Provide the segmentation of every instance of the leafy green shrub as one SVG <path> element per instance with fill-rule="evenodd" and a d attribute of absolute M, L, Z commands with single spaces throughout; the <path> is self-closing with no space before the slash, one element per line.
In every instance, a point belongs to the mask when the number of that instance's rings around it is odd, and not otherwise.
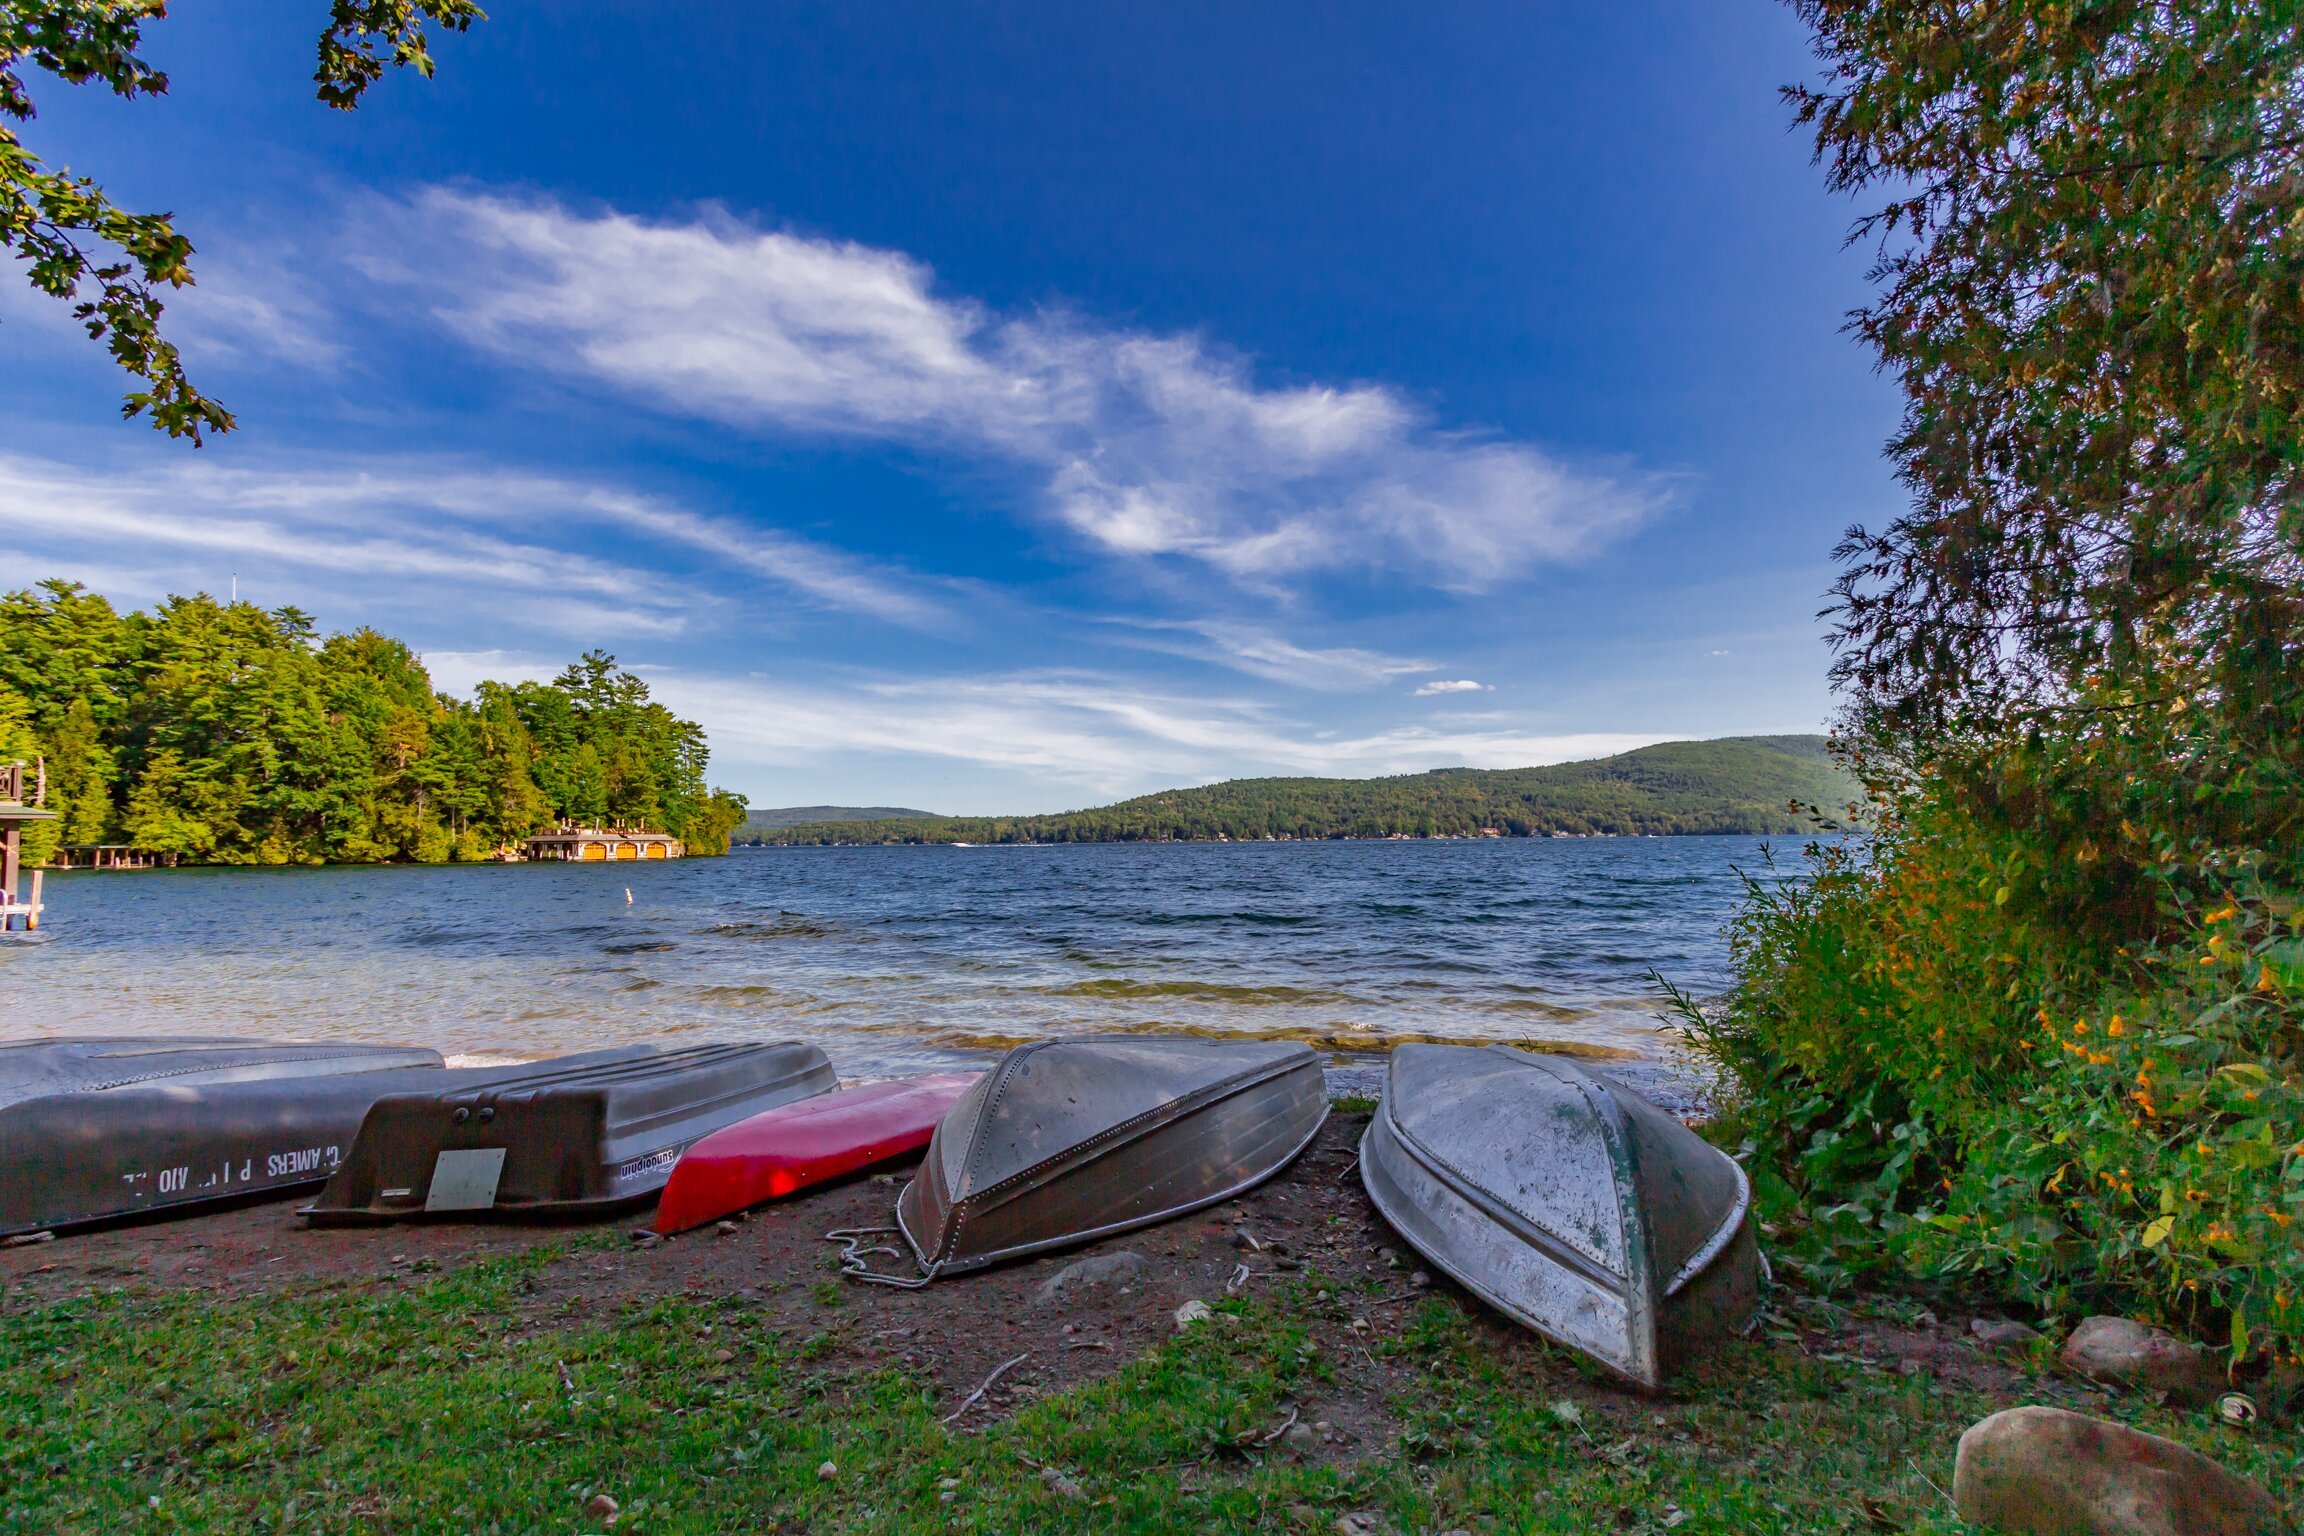
<path fill-rule="evenodd" d="M 1926 1270 L 2002 1275 L 2041 1305 L 2064 1305 L 2077 1284 L 2115 1292 L 2231 1345 L 2236 1360 L 2266 1346 L 2294 1356 L 2304 1341 L 2304 1094 L 2304 904 L 2288 894 L 2229 900 L 2141 958 L 2136 986 L 2116 988 L 2081 1011 L 2042 1010 L 2026 1047 L 2036 1060 L 2030 1092 L 1964 1131 L 1965 1159 L 1938 1213 L 1923 1214 L 1912 1231 L 1911 1255 Z"/>
<path fill-rule="evenodd" d="M 2039 751 L 2004 762 L 1997 794 L 1981 800 L 1939 775 L 1880 793 L 1874 837 L 1811 846 L 1802 872 L 1753 878 L 1730 934 L 1736 978 L 1721 999 L 1680 1006 L 1731 1087 L 1725 1125 L 1746 1142 L 1746 1160 L 1786 1269 L 1825 1287 L 1881 1267 L 1982 1282 L 2046 1309 L 2103 1303 L 2152 1313 L 2232 1346 L 2235 1356 L 2304 1349 L 2304 1243 L 2293 1224 L 2304 1211 L 2304 900 L 2264 886 L 2241 856 L 2177 857 L 2169 840 L 2130 826 L 2134 850 L 2082 858 L 2101 816 L 1996 818 L 1991 803 L 2039 803 L 2021 787 L 2048 759 Z M 2139 922 L 2130 891 L 2140 874 L 2159 891 L 2152 934 L 2123 946 Z"/>

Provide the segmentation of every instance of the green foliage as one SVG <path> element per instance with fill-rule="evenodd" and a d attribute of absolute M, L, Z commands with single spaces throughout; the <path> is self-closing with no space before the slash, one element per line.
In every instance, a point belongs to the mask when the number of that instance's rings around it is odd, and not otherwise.
<path fill-rule="evenodd" d="M 167 214 L 134 214 L 118 207 L 95 181 L 48 168 L 11 126 L 37 116 L 22 67 L 27 61 L 69 85 L 101 84 L 123 98 L 166 94 L 169 76 L 138 56 L 144 23 L 165 16 L 165 0 L 12 0 L 0 9 L 0 246 L 23 259 L 34 289 L 74 304 L 73 315 L 124 369 L 144 382 L 124 400 L 123 415 L 148 414 L 158 430 L 199 443 L 205 432 L 233 430 L 232 414 L 190 384 L 176 346 L 162 334 L 159 288 L 190 285 L 192 246 Z M 411 67 L 429 78 L 433 70 L 424 23 L 462 32 L 483 15 L 473 0 L 333 0 L 328 26 L 320 36 L 316 94 L 330 106 L 350 110 L 388 66 Z"/>
<path fill-rule="evenodd" d="M 1837 188 L 1891 196 L 1858 230 L 1881 241 L 1880 295 L 1854 322 L 1907 393 L 1904 427 L 1891 446 L 1913 504 L 1889 529 L 1845 542 L 1835 638 L 1857 768 L 1878 803 L 1870 844 L 1813 849 L 1801 879 L 1757 881 L 1731 934 L 1737 976 L 1716 1004 L 1682 1003 L 1732 1082 L 1758 1190 L 1787 1235 L 1790 1263 L 1824 1284 L 1881 1263 L 1987 1282 L 2045 1308 L 2111 1304 L 2191 1326 L 2235 1357 L 2304 1351 L 2304 1247 L 2289 1232 L 2304 1196 L 2304 1064 L 2290 979 L 2295 894 L 2304 884 L 2304 313 L 2293 300 L 2304 257 L 2304 18 L 2294 5 L 1799 0 L 1828 72 L 1792 95 Z"/>
<path fill-rule="evenodd" d="M 1856 233 L 1880 241 L 1879 296 L 1852 323 L 1906 390 L 1905 422 L 1890 446 L 1914 505 L 1880 536 L 1857 530 L 1842 551 L 1841 674 L 1859 704 L 1910 731 L 2002 730 L 2020 718 L 2056 727 L 2091 708 L 2090 679 L 2126 679 L 2139 659 L 2170 645 L 2192 653 L 2216 707 L 2243 739 L 2270 741 L 2280 720 L 2258 717 L 2304 622 L 2304 433 L 2304 308 L 2295 298 L 2304 260 L 2304 11 L 2260 0 L 1926 0 L 1797 0 L 1827 70 L 1819 86 L 1790 92 L 1836 191 L 1887 195 Z"/>
<path fill-rule="evenodd" d="M 1009 842 L 1509 836 L 1798 832 L 1818 825 L 1813 807 L 1836 807 L 1857 789 L 1827 758 L 1821 737 L 1787 736 L 1665 743 L 1604 759 L 1542 768 L 1489 771 L 1458 769 L 1370 780 L 1291 778 L 1241 780 L 1195 789 L 1167 791 L 1092 810 L 1017 818 L 902 818 L 745 827 L 745 840 L 764 843 Z"/>
<path fill-rule="evenodd" d="M 1965 1136 L 1972 1149 L 1941 1204 L 1913 1233 L 1913 1255 L 1931 1270 L 2003 1273 L 2044 1305 L 2062 1304 L 2076 1280 L 2137 1297 L 2159 1313 L 2227 1342 L 2237 1362 L 2257 1351 L 2304 1352 L 2304 1017 L 2304 903 L 2260 894 L 2234 899 L 2186 924 L 2181 941 L 2155 947 L 2142 957 L 2134 979 L 2074 1013 L 2040 1012 L 2037 1032 L 2020 1042 L 2040 1062 L 2022 1099 L 1979 1115 Z"/>
<path fill-rule="evenodd" d="M 197 863 L 436 862 L 485 859 L 558 820 L 615 820 L 673 834 L 694 853 L 722 853 L 744 810 L 741 797 L 706 787 L 707 745 L 700 727 L 650 700 L 645 684 L 601 651 L 588 653 L 552 683 L 482 683 L 470 702 L 436 694 L 421 661 L 401 642 L 368 629 L 321 638 L 303 612 L 172 596 L 150 613 L 118 614 L 102 597 L 53 580 L 38 589 L 0 594 L 0 754 L 46 758 L 56 823 L 44 842 L 125 842 Z"/>

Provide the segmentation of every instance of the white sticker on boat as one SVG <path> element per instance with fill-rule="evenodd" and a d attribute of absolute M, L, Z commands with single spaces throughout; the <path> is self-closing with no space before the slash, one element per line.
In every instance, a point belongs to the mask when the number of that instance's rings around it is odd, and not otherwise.
<path fill-rule="evenodd" d="M 493 1207 L 505 1157 L 504 1148 L 470 1150 L 448 1150 L 438 1154 L 424 1205 L 426 1212 L 484 1210 Z"/>

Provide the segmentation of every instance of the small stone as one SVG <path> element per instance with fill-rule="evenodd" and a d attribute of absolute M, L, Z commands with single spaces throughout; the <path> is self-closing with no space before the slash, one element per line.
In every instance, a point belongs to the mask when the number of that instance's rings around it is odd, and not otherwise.
<path fill-rule="evenodd" d="M 2021 1322 L 2010 1320 L 1997 1320 L 1978 1318 L 1971 1321 L 1969 1331 L 1979 1344 L 1993 1352 L 2017 1352 L 2027 1349 L 2040 1335 L 2036 1330 Z"/>
<path fill-rule="evenodd" d="M 2101 1316 L 2085 1319 L 2066 1342 L 2061 1357 L 2068 1367 L 2092 1379 L 2115 1382 L 2146 1392 L 2167 1392 L 2182 1399 L 2203 1400 L 2215 1393 L 2222 1384 L 2221 1374 L 2190 1344 L 2170 1334 L 2126 1318 Z"/>
<path fill-rule="evenodd" d="M 1062 1301 L 1070 1292 L 1134 1279 L 1148 1266 L 1144 1255 L 1131 1251 L 1121 1251 L 1080 1259 L 1061 1268 L 1040 1285 L 1035 1294 L 1035 1305 L 1047 1305 Z"/>
<path fill-rule="evenodd" d="M 1234 1228 L 1229 1237 L 1230 1244 L 1237 1249 L 1250 1252 L 1257 1251 L 1261 1246 L 1247 1228 L 1243 1226 Z"/>
<path fill-rule="evenodd" d="M 1281 1437 L 1282 1446 L 1286 1451 L 1299 1456 L 1309 1455 L 1317 1448 L 1322 1438 L 1310 1425 L 1298 1422 L 1289 1426 Z"/>
<path fill-rule="evenodd" d="M 735 1355 L 733 1350 L 723 1347 L 715 1352 L 713 1357 L 716 1362 L 722 1364 L 727 1364 L 734 1361 Z"/>
<path fill-rule="evenodd" d="M 1177 1308 L 1174 1314 L 1175 1325 L 1181 1331 L 1193 1324 L 1210 1318 L 1213 1314 L 1212 1308 L 1203 1300 L 1195 1298 L 1187 1301 Z"/>
<path fill-rule="evenodd" d="M 716 1235 L 725 1236 L 736 1235 L 739 1229 L 736 1221 L 723 1219 L 715 1223 L 714 1231 Z"/>
<path fill-rule="evenodd" d="M 2012 1536 L 2276 1536 L 2278 1511 L 2268 1492 L 2179 1444 L 2129 1427 L 2060 1409 L 2034 1405 L 1999 1412 L 1970 1427 L 1959 1440 L 1953 1485 L 1956 1508 L 1963 1520 Z"/>
<path fill-rule="evenodd" d="M 1432 1283 L 1432 1276 L 1424 1270 L 1416 1270 L 1409 1276 L 1409 1283 L 1412 1289 L 1422 1290 L 1429 1287 Z"/>
<path fill-rule="evenodd" d="M 1922 1310 L 1915 1320 L 1915 1327 L 1934 1328 L 1941 1326 L 1940 1319 L 1932 1310 Z"/>
<path fill-rule="evenodd" d="M 962 1485 L 962 1480 L 952 1475 L 939 1479 L 938 1485 L 939 1489 L 948 1492 L 958 1490 Z"/>
<path fill-rule="evenodd" d="M 1059 1497 L 1076 1500 L 1086 1498 L 1086 1491 L 1076 1480 L 1054 1466 L 1042 1467 L 1041 1477 L 1044 1484 Z"/>
<path fill-rule="evenodd" d="M 1334 1525 L 1338 1536 L 1390 1536 L 1391 1527 L 1379 1514 L 1366 1511 L 1355 1511 L 1340 1516 Z"/>
<path fill-rule="evenodd" d="M 830 1481 L 837 1478 L 839 1469 L 834 1461 L 826 1460 L 817 1468 L 817 1475 L 821 1481 Z"/>
<path fill-rule="evenodd" d="M 938 1493 L 938 1503 L 943 1504 L 948 1504 L 954 1501 L 957 1494 L 951 1490 L 943 1490 Z"/>
<path fill-rule="evenodd" d="M 583 1510 L 586 1518 L 606 1524 L 613 1524 L 619 1515 L 620 1507 L 618 1501 L 610 1495 L 604 1492 L 593 1495 L 586 1503 Z"/>
<path fill-rule="evenodd" d="M 629 1234 L 632 1242 L 637 1246 L 644 1249 L 652 1248 L 664 1241 L 661 1235 L 649 1229 L 636 1229 Z"/>

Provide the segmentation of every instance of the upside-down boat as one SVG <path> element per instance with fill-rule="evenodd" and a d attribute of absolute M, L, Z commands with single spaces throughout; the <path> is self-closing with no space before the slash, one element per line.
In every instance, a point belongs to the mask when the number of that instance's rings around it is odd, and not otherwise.
<path fill-rule="evenodd" d="M 837 1090 L 772 1109 L 704 1137 L 680 1155 L 661 1194 L 653 1230 L 668 1236 L 926 1147 L 940 1118 L 982 1074 L 934 1074 Z"/>
<path fill-rule="evenodd" d="M 300 1213 L 316 1224 L 375 1222 L 446 1213 L 572 1215 L 634 1203 L 658 1194 L 682 1152 L 706 1136 L 771 1108 L 834 1088 L 837 1076 L 821 1049 L 794 1041 L 764 1044 L 712 1044 L 678 1048 L 628 1047 L 489 1071 L 482 1082 L 446 1082 L 379 1097 L 370 1105 L 343 1160 L 317 1199 Z"/>
<path fill-rule="evenodd" d="M 1301 1043 L 1108 1036 L 1040 1042 L 1017 1047 L 960 1098 L 937 1125 L 921 1168 L 898 1197 L 897 1225 L 926 1277 L 962 1272 L 1168 1219 L 1243 1192 L 1278 1172 L 1309 1144 L 1328 1114 L 1324 1078 L 1318 1057 Z"/>
<path fill-rule="evenodd" d="M 73 1037 L 0 1044 L 0 1234 L 57 1227 L 289 1190 L 320 1182 L 332 1172 L 376 1096 L 444 1073 L 441 1056 L 422 1048 L 182 1037 Z"/>
<path fill-rule="evenodd" d="M 1747 1321 L 1759 1305 L 1759 1276 L 1748 1180 L 1737 1163 L 1636 1093 L 1569 1060 L 1501 1047 L 1406 1045 L 1392 1054 L 1384 1097 L 1361 1143 L 1361 1178 L 1380 1213 L 1428 1260 L 1504 1314 L 1651 1389 Z"/>

